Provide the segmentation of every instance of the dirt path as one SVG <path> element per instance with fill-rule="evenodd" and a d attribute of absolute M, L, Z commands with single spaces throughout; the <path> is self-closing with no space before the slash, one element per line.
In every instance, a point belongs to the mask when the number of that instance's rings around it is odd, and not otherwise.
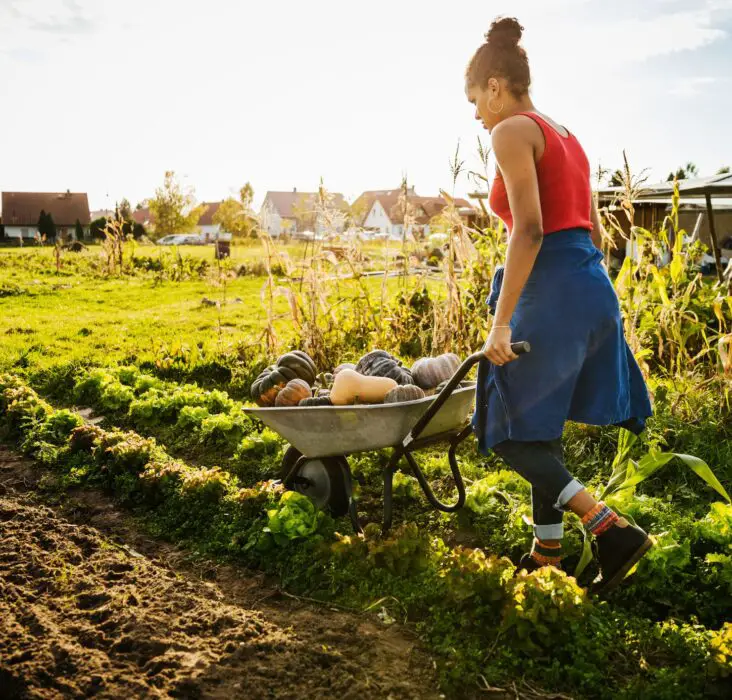
<path fill-rule="evenodd" d="M 79 491 L 57 506 L 40 503 L 35 487 L 43 472 L 0 445 L 0 698 L 141 698 L 356 699 L 382 698 L 431 700 L 441 697 L 435 688 L 433 665 L 406 628 L 384 626 L 370 618 L 312 605 L 283 595 L 256 575 L 234 567 L 192 566 L 184 552 L 144 536 L 130 517 L 97 492 Z"/>

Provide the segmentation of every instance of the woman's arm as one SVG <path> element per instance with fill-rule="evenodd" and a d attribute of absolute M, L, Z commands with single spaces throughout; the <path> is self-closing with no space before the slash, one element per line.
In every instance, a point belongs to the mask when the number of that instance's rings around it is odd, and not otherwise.
<path fill-rule="evenodd" d="M 510 349 L 511 331 L 508 326 L 522 291 L 530 274 L 543 241 L 543 230 L 538 181 L 534 156 L 533 122 L 522 119 L 510 119 L 494 127 L 492 135 L 492 144 L 506 188 L 513 220 L 513 228 L 510 236 L 502 286 L 497 305 L 494 324 L 484 348 L 485 355 L 495 364 L 502 365 L 518 357 Z"/>
<path fill-rule="evenodd" d="M 593 226 L 591 236 L 593 243 L 598 249 L 602 251 L 602 243 L 604 232 L 604 228 L 600 220 L 596 205 L 595 196 L 591 193 L 591 221 Z"/>

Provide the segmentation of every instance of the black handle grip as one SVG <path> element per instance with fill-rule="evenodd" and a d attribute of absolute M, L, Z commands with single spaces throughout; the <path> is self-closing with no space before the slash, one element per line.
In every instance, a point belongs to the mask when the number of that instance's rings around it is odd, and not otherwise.
<path fill-rule="evenodd" d="M 514 353 L 518 355 L 529 353 L 531 349 L 530 343 L 527 341 L 519 341 L 511 344 L 511 348 Z"/>
<path fill-rule="evenodd" d="M 434 401 L 416 423 L 404 441 L 405 446 L 420 435 L 432 418 L 447 400 L 454 390 L 472 368 L 476 364 L 482 360 L 488 360 L 483 351 L 471 354 L 463 363 L 462 363 Z M 530 352 L 531 348 L 530 343 L 526 341 L 518 341 L 511 344 L 511 348 L 514 353 L 518 355 L 524 354 Z"/>

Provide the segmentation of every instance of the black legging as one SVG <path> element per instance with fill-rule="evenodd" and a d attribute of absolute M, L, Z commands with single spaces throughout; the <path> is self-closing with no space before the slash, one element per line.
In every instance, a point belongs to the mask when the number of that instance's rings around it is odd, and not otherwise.
<path fill-rule="evenodd" d="M 563 535 L 563 516 L 566 503 L 585 487 L 574 478 L 565 467 L 561 438 L 550 441 L 523 441 L 506 440 L 494 446 L 493 451 L 501 457 L 508 466 L 530 482 L 531 486 L 533 519 L 535 536 L 541 540 L 560 539 Z"/>

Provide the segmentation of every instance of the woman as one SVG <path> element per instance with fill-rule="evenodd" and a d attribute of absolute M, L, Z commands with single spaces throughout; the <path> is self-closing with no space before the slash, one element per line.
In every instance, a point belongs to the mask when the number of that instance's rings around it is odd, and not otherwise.
<path fill-rule="evenodd" d="M 588 160 L 576 137 L 535 108 L 529 96 L 530 73 L 526 52 L 518 45 L 523 29 L 515 18 L 496 19 L 466 70 L 466 94 L 491 137 L 498 168 L 490 196 L 491 209 L 504 221 L 509 232 L 506 264 L 494 275 L 490 305 L 495 319 L 484 349 L 489 362 L 481 362 L 474 426 L 482 453 L 491 449 L 532 484 L 534 539 L 532 550 L 522 558 L 520 566 L 532 570 L 548 564 L 558 566 L 562 560 L 563 512 L 570 510 L 579 516 L 588 532 L 595 536 L 601 576 L 597 589 L 605 592 L 616 586 L 653 544 L 647 534 L 592 497 L 564 466 L 561 438 L 566 419 L 596 425 L 621 425 L 639 434 L 652 411 L 643 377 L 625 341 L 617 296 L 602 263 L 601 245 L 602 229 L 591 192 Z M 511 349 L 512 339 L 529 341 L 533 350 L 518 361 Z"/>

